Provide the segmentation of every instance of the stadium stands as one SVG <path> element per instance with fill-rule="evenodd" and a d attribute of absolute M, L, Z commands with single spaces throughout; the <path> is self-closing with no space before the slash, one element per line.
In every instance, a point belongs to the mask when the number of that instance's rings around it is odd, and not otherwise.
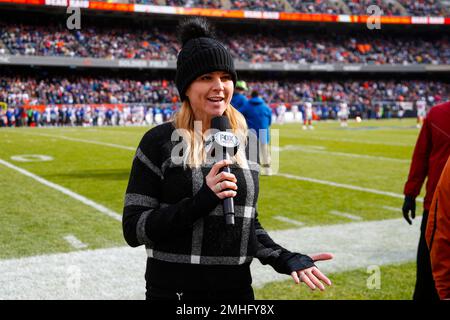
<path fill-rule="evenodd" d="M 441 1 L 437 0 L 417 0 L 413 1 L 409 0 L 397 0 L 405 9 L 410 15 L 419 16 L 449 16 L 449 12 L 445 5 Z"/>
<path fill-rule="evenodd" d="M 322 63 L 403 64 L 450 64 L 450 43 L 447 35 L 425 37 L 380 33 L 375 39 L 371 33 L 357 33 L 353 34 L 331 33 L 324 34 L 316 33 L 285 32 L 276 36 L 242 31 L 238 33 L 228 32 L 220 35 L 238 60 L 257 63 L 262 62 Z M 0 53 L 18 55 L 87 57 L 113 59 L 123 58 L 130 59 L 175 60 L 179 47 L 175 33 L 157 28 L 130 31 L 125 28 L 108 28 L 96 26 L 90 26 L 79 31 L 71 32 L 58 25 L 49 26 L 16 24 L 0 24 L 0 39 L 6 47 Z"/>
<path fill-rule="evenodd" d="M 247 10 L 262 11 L 287 11 L 285 8 L 285 2 L 281 0 L 277 1 L 277 0 L 268 1 L 258 0 L 249 0 L 251 1 L 243 0 L 231 0 L 232 5 L 231 9 Z"/>
<path fill-rule="evenodd" d="M 174 84 L 163 80 L 143 81 L 124 79 L 97 77 L 79 77 L 70 79 L 62 77 L 54 77 L 43 79 L 39 79 L 30 76 L 22 77 L 10 77 L 2 75 L 0 83 L 0 101 L 6 102 L 9 106 L 55 104 L 98 104 L 105 103 L 109 104 L 126 103 L 147 103 L 156 104 L 173 102 L 177 94 Z"/>
<path fill-rule="evenodd" d="M 316 1 L 310 0 L 311 1 L 293 0 L 288 1 L 292 7 L 292 11 L 298 12 L 311 13 L 316 13 L 339 14 L 344 14 L 345 12 L 344 4 L 342 2 L 334 1 L 320 0 Z"/>
<path fill-rule="evenodd" d="M 143 103 L 149 105 L 177 103 L 178 99 L 175 84 L 170 80 L 161 80 L 145 81 L 106 77 L 64 77 L 56 76 L 39 79 L 31 76 L 21 77 L 2 76 L 0 84 L 0 101 L 6 102 L 9 106 L 57 104 L 92 104 Z M 249 82 L 250 88 L 259 91 L 264 99 L 270 104 L 284 103 L 297 104 L 306 101 L 311 101 L 317 104 L 345 101 L 351 104 L 365 104 L 370 105 L 401 102 L 415 101 L 424 96 L 430 104 L 450 99 L 450 84 L 430 81 L 394 80 L 364 81 L 360 80 L 334 81 L 306 80 L 295 80 L 273 81 L 260 80 Z"/>

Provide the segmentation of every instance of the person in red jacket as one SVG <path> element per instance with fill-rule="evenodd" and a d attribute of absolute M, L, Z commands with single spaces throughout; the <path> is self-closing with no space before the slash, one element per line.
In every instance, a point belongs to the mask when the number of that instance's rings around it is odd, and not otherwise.
<path fill-rule="evenodd" d="M 449 157 L 435 191 L 430 210 L 426 231 L 426 239 L 429 251 L 433 277 L 440 299 L 450 299 L 450 157 Z"/>
<path fill-rule="evenodd" d="M 446 162 L 450 154 L 450 101 L 431 108 L 423 123 L 414 151 L 408 178 L 404 188 L 404 192 L 405 198 L 402 210 L 404 217 L 409 224 L 411 224 L 410 214 L 413 220 L 415 217 L 415 200 L 418 195 L 426 177 L 428 177 L 426 185 L 426 193 L 424 201 L 424 209 L 421 226 L 421 233 L 418 246 L 416 282 L 413 300 L 438 300 L 438 297 L 432 275 L 429 253 L 425 238 L 425 231 L 427 223 L 429 209 L 435 189 Z"/>

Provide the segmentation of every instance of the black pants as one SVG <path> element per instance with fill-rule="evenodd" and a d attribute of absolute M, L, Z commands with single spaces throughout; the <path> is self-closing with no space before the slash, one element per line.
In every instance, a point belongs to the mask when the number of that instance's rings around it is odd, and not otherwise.
<path fill-rule="evenodd" d="M 253 290 L 251 286 L 247 288 L 224 291 L 197 291 L 179 290 L 175 290 L 151 287 L 148 287 L 146 293 L 146 300 L 156 300 L 160 301 L 164 300 L 169 301 L 207 301 L 211 302 L 226 301 L 252 301 L 255 299 Z"/>
<path fill-rule="evenodd" d="M 428 217 L 428 210 L 424 210 L 421 225 L 421 230 L 418 248 L 417 257 L 417 266 L 416 281 L 415 290 L 413 296 L 413 300 L 430 301 L 435 301 L 439 299 L 433 278 L 432 273 L 430 257 L 425 237 L 426 228 Z"/>

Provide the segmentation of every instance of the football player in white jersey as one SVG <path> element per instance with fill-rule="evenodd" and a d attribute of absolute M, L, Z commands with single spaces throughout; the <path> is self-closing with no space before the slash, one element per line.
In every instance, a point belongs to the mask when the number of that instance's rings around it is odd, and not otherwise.
<path fill-rule="evenodd" d="M 399 120 L 402 120 L 405 112 L 402 106 L 399 103 L 398 107 L 398 111 L 397 115 Z"/>
<path fill-rule="evenodd" d="M 426 104 L 425 100 L 420 100 L 416 102 L 417 112 L 417 128 L 421 128 L 422 125 L 425 117 L 426 115 Z"/>
<path fill-rule="evenodd" d="M 293 116 L 293 120 L 294 122 L 298 121 L 299 115 L 298 117 L 299 112 L 297 111 L 299 111 L 298 106 L 294 104 L 294 105 L 291 106 L 291 111 Z"/>
<path fill-rule="evenodd" d="M 305 102 L 305 116 L 303 122 L 303 130 L 306 130 L 307 128 L 311 129 L 311 130 L 313 129 L 312 122 L 313 115 L 312 104 L 311 102 Z M 308 127 L 307 126 L 308 124 Z"/>
<path fill-rule="evenodd" d="M 282 102 L 277 108 L 278 117 L 277 122 L 280 124 L 284 124 L 285 121 L 285 117 L 286 107 Z"/>
<path fill-rule="evenodd" d="M 339 112 L 338 114 L 340 122 L 341 127 L 347 127 L 348 125 L 347 121 L 348 119 L 349 112 L 347 103 L 343 102 L 341 102 L 339 106 L 340 106 Z"/>

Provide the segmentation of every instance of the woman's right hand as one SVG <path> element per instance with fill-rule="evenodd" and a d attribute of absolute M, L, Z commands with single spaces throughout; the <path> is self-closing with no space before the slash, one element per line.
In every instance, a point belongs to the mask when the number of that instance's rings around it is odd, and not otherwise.
<path fill-rule="evenodd" d="M 222 171 L 223 172 L 219 172 L 221 168 L 232 164 L 232 160 L 222 160 L 213 165 L 210 171 L 206 177 L 206 183 L 211 190 L 215 193 L 218 198 L 222 199 L 231 197 L 235 197 L 237 193 L 237 180 L 234 174 Z"/>

